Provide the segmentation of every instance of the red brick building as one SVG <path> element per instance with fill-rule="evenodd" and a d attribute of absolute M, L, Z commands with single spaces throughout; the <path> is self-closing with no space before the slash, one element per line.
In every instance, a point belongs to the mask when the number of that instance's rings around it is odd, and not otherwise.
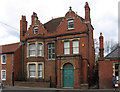
<path fill-rule="evenodd" d="M 0 65 L 0 72 L 1 70 L 0 76 L 1 74 L 0 78 L 3 84 L 6 85 L 13 85 L 11 84 L 15 85 L 12 83 L 12 80 L 16 80 L 17 78 L 21 78 L 22 74 L 21 68 L 22 69 L 21 65 L 23 64 L 21 64 L 22 58 L 21 60 L 22 55 L 21 53 L 22 51 L 20 43 L 14 43 L 16 44 L 12 44 L 0 46 L 0 62 L 1 60 Z M 14 72 L 14 77 L 13 74 L 13 70 Z"/>
<path fill-rule="evenodd" d="M 101 89 L 106 88 L 113 88 L 112 81 L 113 76 L 116 76 L 117 80 L 117 82 L 120 86 L 120 46 L 118 46 L 110 53 L 104 57 L 104 48 L 103 41 L 104 43 L 103 39 L 102 32 L 99 38 L 100 42 L 100 57 L 98 63 L 98 68 L 99 74 L 98 72 L 99 76 L 99 88 L 103 88 Z"/>
<path fill-rule="evenodd" d="M 27 30 L 27 25 L 26 16 L 22 16 L 21 20 L 20 21 L 20 35 L 21 53 L 16 53 L 22 55 L 20 62 L 20 70 L 19 68 L 20 74 L 22 71 L 22 76 L 21 78 L 17 78 L 15 79 L 20 81 L 20 79 L 24 80 L 24 84 L 16 82 L 15 81 L 15 85 L 30 85 L 35 84 L 33 85 L 40 86 L 45 85 L 45 83 L 50 83 L 50 87 L 51 86 L 59 88 L 81 88 L 86 87 L 87 89 L 89 85 L 92 81 L 94 70 L 95 56 L 94 51 L 93 30 L 91 23 L 90 13 L 90 9 L 88 4 L 86 1 L 85 8 L 85 18 L 83 18 L 78 15 L 70 8 L 68 12 L 66 13 L 64 17 L 61 17 L 53 19 L 44 24 L 41 23 L 38 19 L 37 13 L 33 13 L 31 17 L 31 24 L 29 28 Z M 17 66 L 19 65 L 14 66 L 18 71 Z"/>

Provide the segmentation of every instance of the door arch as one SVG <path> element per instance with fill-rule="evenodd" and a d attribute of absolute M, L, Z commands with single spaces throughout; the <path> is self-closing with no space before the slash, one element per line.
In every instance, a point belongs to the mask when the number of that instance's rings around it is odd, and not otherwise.
<path fill-rule="evenodd" d="M 65 65 L 64 63 L 63 70 L 63 87 L 72 87 L 73 89 L 74 85 L 74 69 L 72 64 L 70 63 L 66 63 Z"/>

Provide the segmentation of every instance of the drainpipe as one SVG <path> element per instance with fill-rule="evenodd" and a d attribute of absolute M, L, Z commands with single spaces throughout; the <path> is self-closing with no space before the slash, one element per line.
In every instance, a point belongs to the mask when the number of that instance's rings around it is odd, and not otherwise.
<path fill-rule="evenodd" d="M 89 24 L 87 22 L 86 25 L 88 29 L 88 60 L 87 58 L 88 66 L 88 84 L 89 82 L 88 88 L 90 88 L 90 72 L 89 74 L 90 70 L 89 67 L 90 69 L 90 65 L 89 58 L 90 60 L 89 53 Z"/>
<path fill-rule="evenodd" d="M 23 41 L 22 43 L 22 60 L 23 66 L 22 64 L 23 71 L 22 72 L 24 77 L 24 47 L 25 43 Z"/>
<path fill-rule="evenodd" d="M 56 60 L 56 55 L 57 57 L 56 52 L 56 42 L 57 42 L 56 38 L 54 38 L 55 44 L 55 87 L 57 87 L 57 73 Z"/>
<path fill-rule="evenodd" d="M 14 86 L 14 53 L 12 54 L 13 62 L 13 66 L 12 77 L 12 86 Z"/>

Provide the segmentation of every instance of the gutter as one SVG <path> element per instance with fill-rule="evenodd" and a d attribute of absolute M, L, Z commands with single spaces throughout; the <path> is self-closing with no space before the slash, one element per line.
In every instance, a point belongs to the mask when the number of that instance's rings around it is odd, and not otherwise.
<path fill-rule="evenodd" d="M 12 54 L 13 62 L 13 66 L 12 77 L 12 86 L 14 86 L 14 53 Z"/>
<path fill-rule="evenodd" d="M 88 88 L 90 88 L 90 68 L 89 70 L 90 66 L 90 63 L 89 58 L 90 60 L 89 51 L 89 24 L 87 22 L 86 24 L 88 31 L 88 60 L 87 58 L 88 66 L 88 84 L 89 82 Z"/>
<path fill-rule="evenodd" d="M 22 68 L 23 70 L 22 73 L 24 77 L 24 47 L 25 43 L 23 41 L 22 44 L 22 64 L 23 62 Z"/>
<path fill-rule="evenodd" d="M 56 44 L 57 41 L 55 37 L 54 39 L 55 43 L 55 87 L 57 87 L 57 69 L 56 64 L 57 66 L 56 61 L 57 61 L 56 58 L 57 58 L 56 51 L 57 51 L 56 48 L 57 45 Z"/>

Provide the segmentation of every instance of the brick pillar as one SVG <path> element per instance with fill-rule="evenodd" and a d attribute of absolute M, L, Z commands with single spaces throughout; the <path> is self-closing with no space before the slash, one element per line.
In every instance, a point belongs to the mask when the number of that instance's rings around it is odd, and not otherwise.
<path fill-rule="evenodd" d="M 103 42 L 103 38 L 102 33 L 100 33 L 99 42 L 99 47 L 100 57 L 104 57 L 104 49 Z"/>

